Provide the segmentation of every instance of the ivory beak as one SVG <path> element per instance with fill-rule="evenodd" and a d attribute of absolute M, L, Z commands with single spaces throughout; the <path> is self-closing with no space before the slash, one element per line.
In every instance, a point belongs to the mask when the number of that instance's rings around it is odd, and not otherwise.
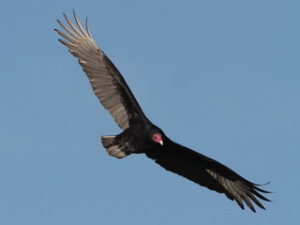
<path fill-rule="evenodd" d="M 163 145 L 163 141 L 161 140 L 160 139 L 159 143 L 162 147 Z"/>

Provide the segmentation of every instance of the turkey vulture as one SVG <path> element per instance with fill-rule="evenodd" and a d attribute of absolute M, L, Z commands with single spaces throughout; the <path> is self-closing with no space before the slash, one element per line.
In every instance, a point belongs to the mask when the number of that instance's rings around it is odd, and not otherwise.
<path fill-rule="evenodd" d="M 244 209 L 244 202 L 255 213 L 254 203 L 261 208 L 265 209 L 258 199 L 270 201 L 260 193 L 271 193 L 262 189 L 257 185 L 247 180 L 226 166 L 206 156 L 174 142 L 164 134 L 162 130 L 151 122 L 145 115 L 121 74 L 110 60 L 98 46 L 92 36 L 86 22 L 85 29 L 79 22 L 73 11 L 75 23 L 73 24 L 64 13 L 63 15 L 68 26 L 57 20 L 58 24 L 64 29 L 64 32 L 57 29 L 54 30 L 65 39 L 59 39 L 78 60 L 79 63 L 86 74 L 92 87 L 93 91 L 103 105 L 110 113 L 123 132 L 117 135 L 103 136 L 101 138 L 102 143 L 108 154 L 119 159 L 123 158 L 134 153 L 136 154 L 143 153 L 167 170 L 178 174 L 198 184 L 220 193 L 224 193 L 230 200 L 235 200 L 242 209 Z"/>

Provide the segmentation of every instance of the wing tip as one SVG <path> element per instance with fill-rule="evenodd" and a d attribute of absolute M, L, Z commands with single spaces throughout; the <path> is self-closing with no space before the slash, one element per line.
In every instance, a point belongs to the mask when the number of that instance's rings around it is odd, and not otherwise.
<path fill-rule="evenodd" d="M 264 184 L 256 184 L 252 183 L 252 188 L 251 193 L 249 193 L 247 194 L 250 199 L 259 207 L 262 209 L 266 210 L 265 206 L 256 198 L 258 198 L 262 200 L 267 202 L 271 202 L 272 201 L 261 194 L 262 193 L 269 194 L 274 192 L 267 191 L 263 189 L 258 187 L 259 186 L 264 186 L 270 184 L 270 181 L 268 182 Z M 250 208 L 252 209 L 253 208 L 249 207 Z"/>

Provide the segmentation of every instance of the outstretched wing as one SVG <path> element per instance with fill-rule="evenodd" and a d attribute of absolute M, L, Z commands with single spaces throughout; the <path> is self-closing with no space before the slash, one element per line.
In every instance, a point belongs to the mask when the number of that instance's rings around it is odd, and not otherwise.
<path fill-rule="evenodd" d="M 129 127 L 134 121 L 142 119 L 147 120 L 143 112 L 131 91 L 125 81 L 122 75 L 110 60 L 98 46 L 92 37 L 86 22 L 86 28 L 84 29 L 76 17 L 74 12 L 75 26 L 64 13 L 64 17 L 68 25 L 67 26 L 58 20 L 59 25 L 63 28 L 65 32 L 55 29 L 58 34 L 62 36 L 65 40 L 58 39 L 61 43 L 68 47 L 68 49 L 74 56 L 78 58 L 79 63 L 88 77 L 94 92 L 104 107 L 108 110 L 119 126 L 123 130 Z"/>
<path fill-rule="evenodd" d="M 227 167 L 218 162 L 203 155 L 173 142 L 169 141 L 165 144 L 165 148 L 152 150 L 146 153 L 147 156 L 155 160 L 156 163 L 168 170 L 178 174 L 198 184 L 220 193 L 224 193 L 230 200 L 235 200 L 242 209 L 244 209 L 244 201 L 251 210 L 255 212 L 253 202 L 261 208 L 265 209 L 263 205 L 259 202 L 257 198 L 267 201 L 271 201 L 258 192 L 270 193 L 264 190 L 263 190 L 253 183 L 248 181 Z"/>

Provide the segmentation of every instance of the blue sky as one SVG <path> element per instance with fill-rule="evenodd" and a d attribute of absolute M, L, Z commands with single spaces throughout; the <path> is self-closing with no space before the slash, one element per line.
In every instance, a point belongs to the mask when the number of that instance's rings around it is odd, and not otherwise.
<path fill-rule="evenodd" d="M 0 115 L 0 223 L 6 225 L 15 224 L 46 225 L 74 224 L 174 225 L 191 224 L 295 224 L 298 220 L 300 183 L 299 179 L 300 115 L 299 97 L 300 93 L 300 29 L 300 2 L 291 0 L 213 1 L 134 1 L 130 0 L 90 1 L 29 1 L 3 1 L 0 11 L 1 38 L 0 97 L 1 104 Z M 164 130 L 170 138 L 226 164 L 243 176 L 257 183 L 272 182 L 264 188 L 275 192 L 267 196 L 274 202 L 265 204 L 267 211 L 260 210 L 255 214 L 248 210 L 243 211 L 224 196 L 206 189 L 164 170 L 143 155 L 134 155 L 122 160 L 118 160 L 107 155 L 99 141 L 101 135 L 119 134 L 120 130 L 92 93 L 89 83 L 76 61 L 57 40 L 58 36 L 53 30 L 57 25 L 55 20 L 65 12 L 70 15 L 74 8 L 82 21 L 87 15 L 94 38 L 120 70 L 149 118 Z"/>

